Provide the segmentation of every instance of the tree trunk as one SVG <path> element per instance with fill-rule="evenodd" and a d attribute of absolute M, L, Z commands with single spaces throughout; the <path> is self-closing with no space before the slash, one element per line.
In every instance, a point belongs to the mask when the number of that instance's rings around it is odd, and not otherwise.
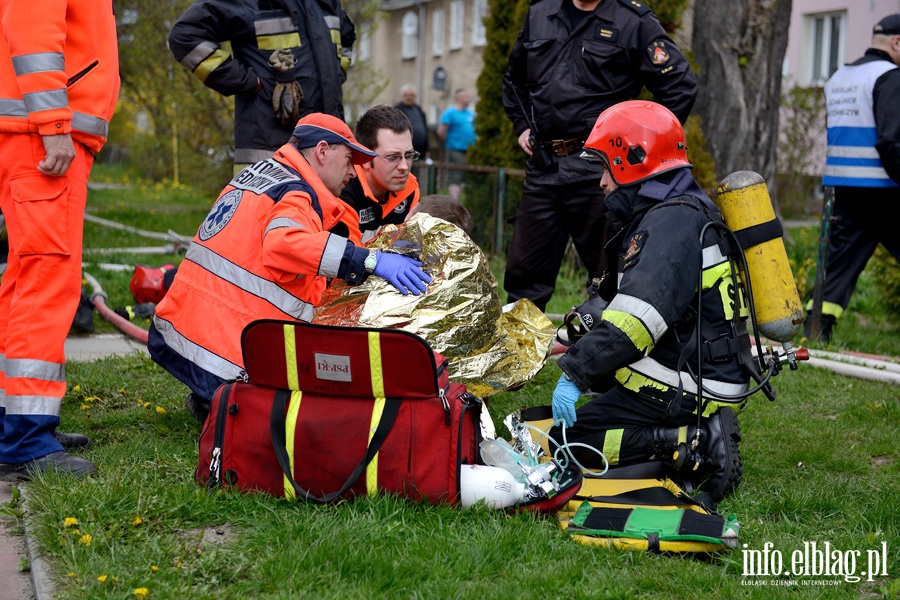
<path fill-rule="evenodd" d="M 774 195 L 775 162 L 778 137 L 780 92 L 782 77 L 782 66 L 787 44 L 792 0 L 694 0 L 692 49 L 699 68 L 700 92 L 693 112 L 701 118 L 719 179 L 738 170 L 753 170 L 764 177 L 776 206 Z"/>

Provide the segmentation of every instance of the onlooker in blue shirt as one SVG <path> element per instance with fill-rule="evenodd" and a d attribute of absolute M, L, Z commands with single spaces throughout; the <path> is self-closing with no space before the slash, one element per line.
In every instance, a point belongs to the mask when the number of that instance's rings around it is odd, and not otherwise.
<path fill-rule="evenodd" d="M 468 149 L 476 140 L 474 125 L 474 114 L 469 108 L 471 97 L 468 91 L 459 88 L 455 94 L 455 102 L 442 113 L 437 131 L 437 135 L 445 145 L 445 162 L 452 164 L 466 164 L 466 153 Z M 449 190 L 451 197 L 458 199 L 462 186 L 462 171 L 452 170 L 448 173 Z"/>

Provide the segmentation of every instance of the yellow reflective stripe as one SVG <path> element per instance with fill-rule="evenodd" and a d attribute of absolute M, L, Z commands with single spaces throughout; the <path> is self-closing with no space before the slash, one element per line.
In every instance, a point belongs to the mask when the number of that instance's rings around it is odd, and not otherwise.
<path fill-rule="evenodd" d="M 677 443 L 681 444 L 682 443 L 686 443 L 687 437 L 687 431 L 688 427 L 686 425 L 679 427 L 678 432 L 677 439 Z"/>
<path fill-rule="evenodd" d="M 260 50 L 277 50 L 283 48 L 301 47 L 301 40 L 298 32 L 294 32 L 274 35 L 257 36 L 257 45 Z"/>
<path fill-rule="evenodd" d="M 296 430 L 296 427 L 303 391 L 291 391 L 285 423 L 285 428 L 286 450 L 288 455 L 290 471 L 293 475 L 295 471 L 295 458 L 294 454 Z M 285 498 L 293 501 L 296 497 L 295 490 L 286 475 L 284 477 L 284 484 Z"/>
<path fill-rule="evenodd" d="M 207 58 L 198 65 L 194 71 L 194 73 L 201 81 L 205 82 L 206 79 L 212 72 L 229 58 L 229 54 L 221 48 L 216 50 Z"/>
<path fill-rule="evenodd" d="M 601 319 L 608 322 L 623 332 L 632 342 L 641 353 L 646 356 L 647 352 L 653 348 L 654 344 L 652 336 L 642 321 L 630 313 L 607 309 L 603 311 Z"/>
<path fill-rule="evenodd" d="M 286 369 L 288 385 L 288 389 L 295 390 L 299 389 L 297 362 L 296 348 L 295 329 L 293 325 L 287 323 L 283 325 Z"/>
<path fill-rule="evenodd" d="M 704 290 L 709 289 L 720 279 L 731 278 L 731 270 L 729 262 L 725 262 L 704 270 L 702 274 L 702 285 Z"/>
<path fill-rule="evenodd" d="M 370 368 L 372 384 L 372 392 L 374 400 L 368 439 L 368 443 L 370 444 L 383 414 L 385 403 L 385 397 L 382 364 L 382 357 L 379 332 L 368 331 Z M 372 495 L 377 494 L 378 472 L 378 452 L 367 466 L 366 473 L 367 494 Z"/>
<path fill-rule="evenodd" d="M 636 392 L 640 392 L 642 388 L 650 388 L 657 389 L 664 392 L 671 391 L 671 387 L 648 377 L 638 372 L 625 367 L 620 369 L 616 372 L 616 380 L 627 389 Z"/>
<path fill-rule="evenodd" d="M 615 429 L 613 430 L 607 430 L 605 433 L 602 452 L 607 459 L 610 465 L 618 464 L 620 457 L 621 444 L 624 431 L 623 429 Z"/>
<path fill-rule="evenodd" d="M 831 302 L 824 301 L 822 305 L 821 311 L 823 315 L 829 315 L 834 316 L 836 320 L 842 315 L 844 309 L 841 305 Z M 807 304 L 807 311 L 811 312 L 813 307 L 812 306 L 813 303 L 811 299 Z"/>
<path fill-rule="evenodd" d="M 332 29 L 330 31 L 331 36 L 331 40 L 338 48 L 338 54 L 340 54 L 341 38 L 340 30 Z"/>

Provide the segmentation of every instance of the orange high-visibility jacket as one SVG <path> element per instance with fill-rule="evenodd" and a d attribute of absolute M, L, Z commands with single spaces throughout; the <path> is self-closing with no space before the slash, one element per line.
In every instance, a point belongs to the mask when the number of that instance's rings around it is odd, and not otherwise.
<path fill-rule="evenodd" d="M 0 0 L 0 20 L 2 27 L 0 38 L 0 131 L 53 135 L 70 133 L 73 139 L 82 143 L 94 152 L 99 151 L 107 137 L 109 122 L 115 106 L 119 89 L 119 73 L 117 48 L 106 41 L 115 38 L 115 17 L 111 0 Z M 65 5 L 65 10 L 47 7 Z"/>
<path fill-rule="evenodd" d="M 200 227 L 164 299 L 157 305 L 153 325 L 166 344 L 168 357 L 157 354 L 152 357 L 180 379 L 192 370 L 183 360 L 225 380 L 238 376 L 243 367 L 240 344 L 241 333 L 246 325 L 256 319 L 293 319 L 310 321 L 329 278 L 339 277 L 356 284 L 366 278 L 363 263 L 369 251 L 358 246 L 360 238 L 356 213 L 327 189 L 297 149 L 289 143 L 276 152 L 273 158 L 253 164 L 237 174 L 225 188 Z"/>

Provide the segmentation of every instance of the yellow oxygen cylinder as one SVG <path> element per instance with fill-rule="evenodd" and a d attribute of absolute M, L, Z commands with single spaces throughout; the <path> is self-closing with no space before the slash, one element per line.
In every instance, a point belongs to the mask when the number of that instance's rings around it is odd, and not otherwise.
<path fill-rule="evenodd" d="M 739 171 L 729 175 L 722 180 L 718 188 L 716 201 L 726 224 L 737 236 L 744 251 L 749 271 L 757 322 L 757 331 L 768 339 L 788 344 L 799 331 L 804 321 L 804 313 L 782 238 L 782 228 L 775 215 L 764 178 L 753 171 Z"/>

